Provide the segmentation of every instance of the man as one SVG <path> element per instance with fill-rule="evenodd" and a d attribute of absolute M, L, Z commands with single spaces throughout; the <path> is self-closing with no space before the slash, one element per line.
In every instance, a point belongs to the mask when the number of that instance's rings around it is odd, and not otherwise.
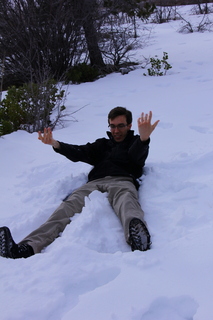
<path fill-rule="evenodd" d="M 138 201 L 138 194 L 137 190 L 139 186 L 137 179 L 142 175 L 143 166 L 148 155 L 150 136 L 160 120 L 151 125 L 152 113 L 151 111 L 147 114 L 142 113 L 138 121 L 138 127 L 139 135 L 135 135 L 131 129 L 132 125 L 132 113 L 128 110 L 122 107 L 116 107 L 109 112 L 108 117 L 108 123 L 110 132 L 107 132 L 109 139 L 104 138 L 98 139 L 93 143 L 89 143 L 80 146 L 63 143 L 54 139 L 50 128 L 44 129 L 44 133 L 38 132 L 38 139 L 47 145 L 51 145 L 56 152 L 67 157 L 70 160 L 75 162 L 80 161 L 85 162 L 94 166 L 88 175 L 88 182 L 81 187 L 73 191 L 71 195 L 65 200 L 61 204 L 44 224 L 24 238 L 19 244 L 15 243 L 10 232 L 9 228 L 5 227 L 0 228 L 0 255 L 7 258 L 26 258 L 37 253 L 54 241 L 70 222 L 75 213 L 80 213 L 85 203 L 85 199 L 92 191 L 97 190 L 108 193 L 108 199 L 112 207 L 119 218 L 124 229 L 125 238 L 128 244 L 130 244 L 132 251 L 136 250 L 145 251 L 150 249 L 151 243 L 150 235 L 144 220 L 144 213 Z"/>

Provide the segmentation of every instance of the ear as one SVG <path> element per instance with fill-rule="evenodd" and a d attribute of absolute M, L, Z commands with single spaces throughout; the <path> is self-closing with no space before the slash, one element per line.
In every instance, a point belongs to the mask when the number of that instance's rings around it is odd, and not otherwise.
<path fill-rule="evenodd" d="M 129 130 L 131 129 L 132 125 L 132 123 L 127 126 Z"/>

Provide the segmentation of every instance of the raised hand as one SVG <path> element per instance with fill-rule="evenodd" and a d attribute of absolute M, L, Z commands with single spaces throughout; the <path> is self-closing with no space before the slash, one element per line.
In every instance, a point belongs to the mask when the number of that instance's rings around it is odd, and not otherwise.
<path fill-rule="evenodd" d="M 153 124 L 151 124 L 152 115 L 152 111 L 150 111 L 149 114 L 144 114 L 143 111 L 140 118 L 138 118 L 138 128 L 141 140 L 144 141 L 148 140 L 151 134 L 158 124 L 160 120 L 158 120 Z"/>
<path fill-rule="evenodd" d="M 46 144 L 53 146 L 55 148 L 59 148 L 59 142 L 53 139 L 52 131 L 51 128 L 44 128 L 44 130 L 43 135 L 40 130 L 38 133 L 38 139 L 42 141 L 45 145 Z"/>

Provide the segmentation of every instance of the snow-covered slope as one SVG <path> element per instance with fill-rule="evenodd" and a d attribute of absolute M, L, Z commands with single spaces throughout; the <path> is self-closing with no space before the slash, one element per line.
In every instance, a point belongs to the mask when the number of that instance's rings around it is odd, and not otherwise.
<path fill-rule="evenodd" d="M 106 194 L 95 192 L 86 201 L 82 214 L 77 215 L 59 238 L 41 253 L 26 259 L 13 260 L 0 258 L 0 320 L 95 320 L 212 320 L 213 276 L 213 133 L 213 66 L 212 62 L 213 42 L 213 33 L 207 31 L 203 33 L 182 34 L 177 32 L 181 24 L 180 20 L 160 25 L 145 25 L 153 30 L 146 47 L 135 52 L 136 56 L 141 62 L 144 56 L 162 58 L 163 52 L 167 52 L 172 69 L 163 77 L 143 77 L 144 70 L 140 68 L 124 76 L 119 73 L 112 74 L 95 82 L 70 86 L 66 104 L 68 113 L 84 107 L 74 114 L 77 121 L 68 121 L 65 128 L 54 131 L 54 138 L 68 143 L 83 144 L 106 135 L 107 125 L 107 115 L 110 109 L 118 105 L 131 109 L 134 117 L 133 129 L 137 131 L 137 118 L 141 112 L 153 111 L 153 121 L 160 119 L 160 123 L 152 135 L 149 157 L 146 164 L 146 170 L 139 193 L 140 200 L 152 237 L 152 250 L 145 252 L 131 252 L 130 248 L 125 242 L 122 228 L 108 202 Z M 9 226 L 17 242 L 45 221 L 68 193 L 85 182 L 91 166 L 81 163 L 73 163 L 53 152 L 52 148 L 41 143 L 37 138 L 37 134 L 28 134 L 22 130 L 0 138 L 0 224 Z M 190 15 L 190 7 L 180 8 L 194 24 L 203 17 Z"/>

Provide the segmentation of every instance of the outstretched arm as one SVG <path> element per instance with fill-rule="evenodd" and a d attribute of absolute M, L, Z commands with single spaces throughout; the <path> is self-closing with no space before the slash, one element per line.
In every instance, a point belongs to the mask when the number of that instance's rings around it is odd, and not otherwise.
<path fill-rule="evenodd" d="M 51 128 L 44 128 L 44 130 L 43 135 L 40 130 L 38 133 L 38 139 L 42 141 L 45 145 L 46 144 L 53 146 L 55 149 L 59 149 L 60 147 L 60 145 L 58 141 L 54 139 L 53 138 L 52 132 Z"/>
<path fill-rule="evenodd" d="M 158 120 L 153 124 L 151 124 L 152 115 L 152 111 L 150 111 L 149 114 L 144 114 L 143 111 L 140 118 L 138 118 L 138 128 L 140 136 L 141 141 L 145 141 L 148 140 L 151 134 L 154 130 L 158 124 L 160 120 Z"/>

